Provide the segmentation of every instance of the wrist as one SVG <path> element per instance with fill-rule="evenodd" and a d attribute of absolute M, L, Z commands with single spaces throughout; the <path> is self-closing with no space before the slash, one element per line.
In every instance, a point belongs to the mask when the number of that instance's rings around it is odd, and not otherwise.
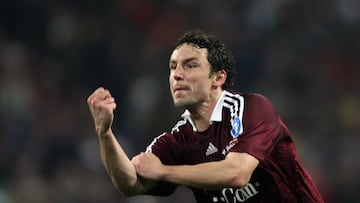
<path fill-rule="evenodd" d="M 105 131 L 98 129 L 97 132 L 99 138 L 108 138 L 113 137 L 113 133 L 112 133 L 111 129 L 109 129 Z"/>
<path fill-rule="evenodd" d="M 173 167 L 167 165 L 163 165 L 163 170 L 160 171 L 162 171 L 159 178 L 160 181 L 168 181 L 170 176 L 171 176 L 171 172 Z"/>

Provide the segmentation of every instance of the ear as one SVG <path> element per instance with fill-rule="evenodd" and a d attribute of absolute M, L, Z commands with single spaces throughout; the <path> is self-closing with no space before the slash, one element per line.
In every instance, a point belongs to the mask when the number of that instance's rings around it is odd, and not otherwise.
<path fill-rule="evenodd" d="M 225 82 L 227 78 L 227 74 L 225 70 L 223 69 L 221 70 L 220 70 L 214 73 L 214 75 L 213 86 L 217 88 L 217 87 L 221 87 Z"/>

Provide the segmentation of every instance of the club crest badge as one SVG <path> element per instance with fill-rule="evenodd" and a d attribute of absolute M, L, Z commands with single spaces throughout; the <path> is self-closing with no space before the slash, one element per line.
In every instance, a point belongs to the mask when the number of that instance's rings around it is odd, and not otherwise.
<path fill-rule="evenodd" d="M 231 135 L 234 137 L 232 138 L 237 138 L 241 132 L 242 130 L 242 126 L 240 118 L 236 116 L 236 117 L 233 118 L 231 122 L 232 129 L 231 130 Z"/>

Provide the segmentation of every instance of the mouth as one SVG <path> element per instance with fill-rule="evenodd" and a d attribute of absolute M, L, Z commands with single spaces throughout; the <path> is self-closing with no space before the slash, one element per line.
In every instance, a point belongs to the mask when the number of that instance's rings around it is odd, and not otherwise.
<path fill-rule="evenodd" d="M 174 93 L 182 92 L 187 90 L 188 88 L 184 86 L 176 86 L 173 90 Z"/>

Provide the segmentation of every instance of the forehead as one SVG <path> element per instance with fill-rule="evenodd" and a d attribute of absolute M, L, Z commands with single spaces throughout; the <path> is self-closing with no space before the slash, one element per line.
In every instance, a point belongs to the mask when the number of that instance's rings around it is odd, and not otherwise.
<path fill-rule="evenodd" d="M 207 60 L 207 58 L 208 52 L 206 48 L 199 48 L 193 45 L 187 44 L 183 44 L 178 47 L 174 49 L 170 57 L 170 61 L 180 61 L 192 58 L 200 60 Z"/>

